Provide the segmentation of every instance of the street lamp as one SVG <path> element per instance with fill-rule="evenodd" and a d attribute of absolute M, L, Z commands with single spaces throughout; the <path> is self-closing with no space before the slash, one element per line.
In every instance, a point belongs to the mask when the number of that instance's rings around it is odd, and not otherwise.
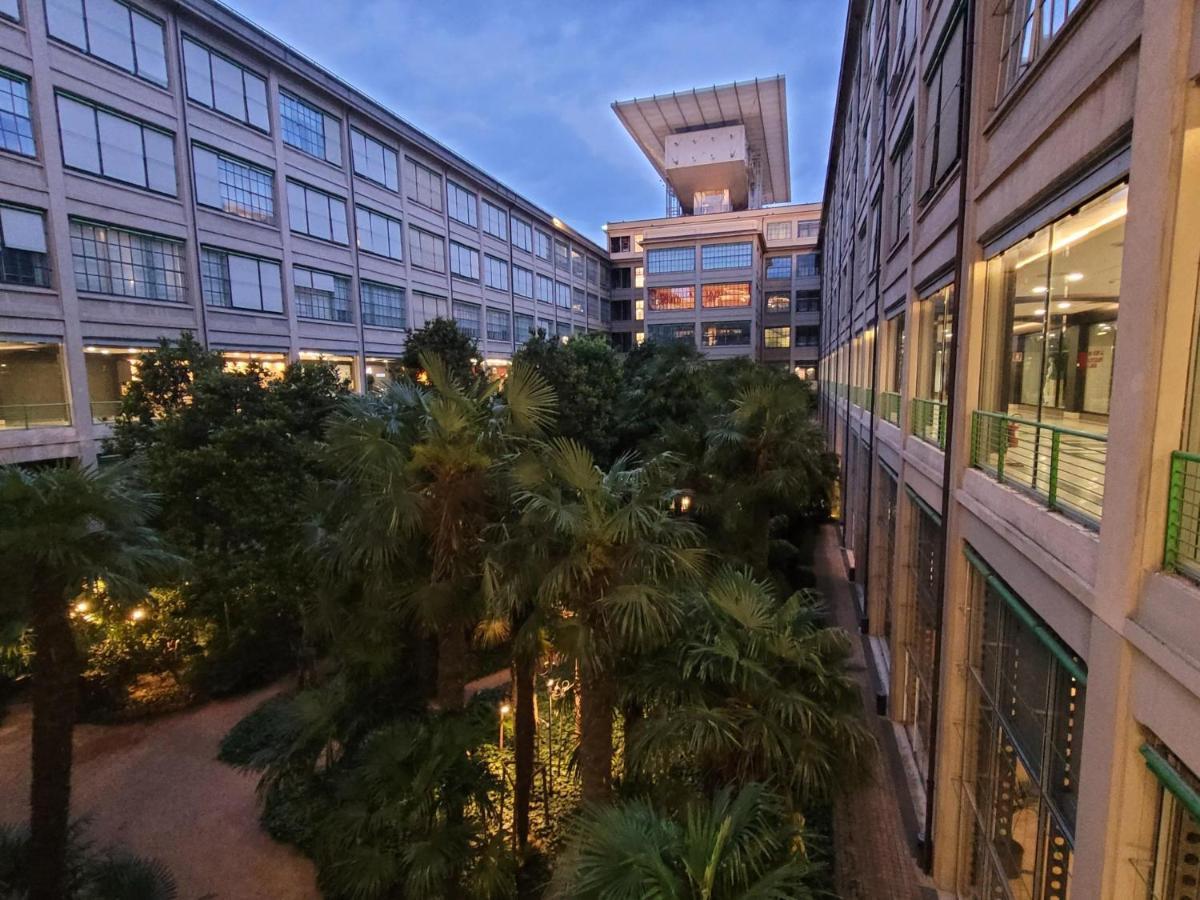
<path fill-rule="evenodd" d="M 505 701 L 499 707 L 499 742 L 501 774 L 501 785 L 499 811 L 501 832 L 504 828 L 504 823 L 506 788 L 506 763 L 503 755 L 504 745 L 504 720 L 511 710 L 510 705 Z"/>

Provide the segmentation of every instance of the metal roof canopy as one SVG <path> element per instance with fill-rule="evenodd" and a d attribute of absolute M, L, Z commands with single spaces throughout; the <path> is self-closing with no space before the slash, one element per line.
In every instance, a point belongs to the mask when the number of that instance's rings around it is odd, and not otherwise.
<path fill-rule="evenodd" d="M 677 133 L 734 124 L 745 126 L 750 155 L 760 161 L 762 203 L 769 204 L 790 201 L 790 171 L 785 80 L 783 74 L 770 77 L 614 102 L 612 108 L 660 176 L 668 183 L 664 155 L 667 136 Z"/>

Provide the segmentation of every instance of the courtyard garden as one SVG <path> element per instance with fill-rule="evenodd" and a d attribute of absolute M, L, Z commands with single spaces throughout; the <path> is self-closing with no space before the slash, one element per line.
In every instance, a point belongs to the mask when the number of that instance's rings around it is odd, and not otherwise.
<path fill-rule="evenodd" d="M 617 355 L 602 338 L 531 339 L 502 374 L 485 370 L 472 340 L 442 319 L 411 335 L 405 357 L 359 396 L 319 361 L 269 371 L 254 364 L 234 369 L 187 337 L 143 354 L 99 468 L 0 469 L 0 699 L 32 708 L 29 818 L 0 829 L 0 898 L 158 898 L 177 894 L 167 867 L 88 840 L 88 822 L 71 819 L 72 734 L 78 723 L 112 728 L 280 685 L 229 730 L 218 748 L 222 764 L 256 778 L 261 830 L 310 859 L 326 898 L 806 898 L 828 891 L 829 802 L 867 773 L 875 750 L 848 667 L 849 636 L 829 625 L 809 573 L 813 525 L 825 517 L 836 466 L 812 417 L 810 389 L 791 374 L 743 359 L 705 363 L 692 348 L 650 344 Z"/>

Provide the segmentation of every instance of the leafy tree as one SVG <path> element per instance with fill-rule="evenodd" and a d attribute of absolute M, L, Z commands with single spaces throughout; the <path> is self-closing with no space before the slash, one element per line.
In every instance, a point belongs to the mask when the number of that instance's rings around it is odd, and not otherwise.
<path fill-rule="evenodd" d="M 630 457 L 621 457 L 606 471 L 599 470 L 588 450 L 577 442 L 554 438 L 540 459 L 531 459 L 515 473 L 518 489 L 515 496 L 524 529 L 532 535 L 530 569 L 542 573 L 538 589 L 540 605 L 561 610 L 568 621 L 557 636 L 559 650 L 578 663 L 581 675 L 581 695 L 579 764 L 584 802 L 604 802 L 611 794 L 614 710 L 617 698 L 618 674 L 630 654 L 656 645 L 673 630 L 677 611 L 672 590 L 676 581 L 697 577 L 701 566 L 700 535 L 694 525 L 669 513 L 673 493 L 664 483 L 664 459 L 637 466 Z"/>
<path fill-rule="evenodd" d="M 812 868 L 803 851 L 803 834 L 782 800 L 760 784 L 747 784 L 738 791 L 724 787 L 708 799 L 698 798 L 676 815 L 669 815 L 645 801 L 637 800 L 613 807 L 591 809 L 576 823 L 557 867 L 549 896 L 554 900 L 597 900 L 654 897 L 688 900 L 805 900 L 814 896 L 807 882 Z"/>
<path fill-rule="evenodd" d="M 632 350 L 625 358 L 623 366 L 623 385 L 617 415 L 617 452 L 653 452 L 666 449 L 663 438 L 679 428 L 693 427 L 705 420 L 710 366 L 692 345 L 647 341 Z"/>
<path fill-rule="evenodd" d="M 295 658 L 300 637 L 299 599 L 308 587 L 293 559 L 303 511 L 301 499 L 323 471 L 319 454 L 324 424 L 347 391 L 331 367 L 318 364 L 291 364 L 277 377 L 252 364 L 243 371 L 226 371 L 220 358 L 186 336 L 176 345 L 166 343 L 141 357 L 138 379 L 129 385 L 109 448 L 124 456 L 138 455 L 148 485 L 162 497 L 157 521 L 167 538 L 185 553 L 191 564 L 186 582 L 177 586 L 183 602 L 179 615 L 191 619 L 198 630 L 213 631 L 192 675 L 206 691 L 223 693 L 251 686 L 275 675 Z"/>
<path fill-rule="evenodd" d="M 577 441 L 589 449 L 601 466 L 608 466 L 615 459 L 618 434 L 618 402 L 622 388 L 621 362 L 609 343 L 602 336 L 594 335 L 573 337 L 566 342 L 539 334 L 518 350 L 514 358 L 532 366 L 553 388 L 559 400 L 557 432 L 563 437 Z"/>
<path fill-rule="evenodd" d="M 849 641 L 843 631 L 823 626 L 819 603 L 811 594 L 797 593 L 780 604 L 767 585 L 744 571 L 724 569 L 686 597 L 680 619 L 687 624 L 625 684 L 649 713 L 627 750 L 638 772 L 653 783 L 668 784 L 682 780 L 710 791 L 724 784 L 743 785 L 762 780 L 782 787 L 794 804 L 828 799 L 838 788 L 861 781 L 875 745 L 862 717 L 859 690 L 847 672 Z"/>
<path fill-rule="evenodd" d="M 66 889 L 72 743 L 82 662 L 70 616 L 81 594 L 98 594 L 117 602 L 133 602 L 144 596 L 149 579 L 163 575 L 176 561 L 149 525 L 155 511 L 154 499 L 135 483 L 127 466 L 114 466 L 103 471 L 70 467 L 46 468 L 33 473 L 10 467 L 0 469 L 0 578 L 6 587 L 0 600 L 0 620 L 20 619 L 31 627 L 34 655 L 32 663 L 33 730 L 29 884 L 32 900 L 60 900 Z"/>
<path fill-rule="evenodd" d="M 459 328 L 455 320 L 438 317 L 408 335 L 398 371 L 392 372 L 396 377 L 405 374 L 416 380 L 424 370 L 423 358 L 440 358 L 448 374 L 463 384 L 486 380 L 486 371 L 477 342 Z"/>

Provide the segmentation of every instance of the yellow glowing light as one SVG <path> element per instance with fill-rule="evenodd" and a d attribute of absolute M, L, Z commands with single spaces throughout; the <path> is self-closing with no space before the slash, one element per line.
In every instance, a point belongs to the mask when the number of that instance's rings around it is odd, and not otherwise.
<path fill-rule="evenodd" d="M 140 608 L 135 608 L 130 612 L 129 617 L 131 621 L 136 622 L 142 621 L 146 616 L 146 611 L 139 607 Z"/>
<path fill-rule="evenodd" d="M 680 499 L 680 510 L 685 512 L 691 509 L 692 503 L 692 498 L 687 495 L 683 495 Z"/>
<path fill-rule="evenodd" d="M 501 716 L 505 716 L 509 714 L 511 710 L 510 704 L 505 703 L 500 706 L 500 712 Z"/>
<path fill-rule="evenodd" d="M 83 614 L 88 612 L 91 608 L 90 603 L 82 599 L 75 604 L 74 609 L 77 613 Z"/>

